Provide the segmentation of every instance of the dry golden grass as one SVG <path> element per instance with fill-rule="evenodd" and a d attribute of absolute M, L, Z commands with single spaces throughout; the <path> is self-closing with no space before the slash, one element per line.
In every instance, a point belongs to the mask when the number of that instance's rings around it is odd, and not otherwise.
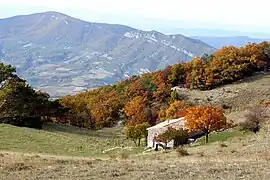
<path fill-rule="evenodd" d="M 1 157 L 1 163 L 0 174 L 3 179 L 71 179 L 128 179 L 126 180 L 135 179 L 218 179 L 268 179 L 270 163 L 265 157 L 250 158 L 244 158 L 225 156 L 221 154 L 220 157 L 216 156 L 212 156 L 200 157 L 195 155 L 184 157 L 175 157 L 174 152 L 157 155 L 150 158 L 141 157 L 124 160 L 120 160 L 116 159 L 112 160 L 92 159 L 71 159 L 51 158 L 35 157 L 19 155 L 12 155 L 4 154 L 4 157 Z"/>

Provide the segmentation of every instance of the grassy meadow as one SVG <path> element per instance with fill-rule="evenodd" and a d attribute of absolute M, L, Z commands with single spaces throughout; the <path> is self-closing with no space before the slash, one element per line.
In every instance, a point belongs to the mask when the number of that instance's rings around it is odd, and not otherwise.
<path fill-rule="evenodd" d="M 87 157 L 100 156 L 105 156 L 112 151 L 117 153 L 122 150 L 129 151 L 132 153 L 141 151 L 144 148 L 139 148 L 133 147 L 133 142 L 127 139 L 123 133 L 123 128 L 109 128 L 98 131 L 91 131 L 83 130 L 73 127 L 67 125 L 45 124 L 43 130 L 38 130 L 27 128 L 21 128 L 13 126 L 0 124 L 0 150 L 5 151 L 11 151 L 27 153 L 36 153 L 56 155 L 69 156 L 83 156 Z"/>
<path fill-rule="evenodd" d="M 105 129 L 99 132 L 81 132 L 77 134 L 77 128 L 48 124 L 47 130 L 36 130 L 25 128 L 20 128 L 7 125 L 0 125 L 0 141 L 1 145 L 0 156 L 0 177 L 4 179 L 42 179 L 136 179 L 192 179 L 265 179 L 269 178 L 270 156 L 269 150 L 270 146 L 270 125 L 266 124 L 261 132 L 255 135 L 251 134 L 244 134 L 237 132 L 225 132 L 211 135 L 209 140 L 213 142 L 208 144 L 200 145 L 204 139 L 202 139 L 193 145 L 183 147 L 188 152 L 188 156 L 183 156 L 176 150 L 147 151 L 142 148 L 135 148 L 131 141 L 127 140 L 121 134 L 122 128 L 109 129 Z M 63 128 L 72 130 L 69 132 L 58 131 Z M 105 153 L 102 152 L 110 149 L 112 150 Z M 117 136 L 112 132 L 117 132 Z"/>

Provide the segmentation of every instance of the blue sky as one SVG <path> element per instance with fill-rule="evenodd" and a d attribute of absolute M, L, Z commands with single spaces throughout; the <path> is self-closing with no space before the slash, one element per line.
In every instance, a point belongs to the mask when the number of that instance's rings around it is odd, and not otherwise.
<path fill-rule="evenodd" d="M 163 29 L 186 28 L 199 28 L 222 29 L 249 32 L 262 32 L 266 33 L 270 32 L 269 10 L 270 4 L 269 0 L 184 0 L 111 0 L 72 0 L 74 1 L 62 0 L 0 0 L 0 18 L 10 17 L 15 15 L 35 13 L 45 11 L 57 11 L 88 21 L 115 23 L 124 24 L 143 29 Z"/>

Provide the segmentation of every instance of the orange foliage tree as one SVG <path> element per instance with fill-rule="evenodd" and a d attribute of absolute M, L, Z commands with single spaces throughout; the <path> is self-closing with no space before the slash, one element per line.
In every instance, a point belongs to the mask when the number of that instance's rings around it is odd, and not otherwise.
<path fill-rule="evenodd" d="M 217 131 L 222 129 L 227 126 L 226 118 L 223 113 L 223 110 L 220 108 L 209 106 L 194 106 L 196 107 L 191 107 L 186 110 L 185 121 L 186 119 L 185 126 L 188 128 L 189 132 L 194 132 L 201 131 L 205 133 L 206 135 L 206 143 L 208 143 L 208 138 L 210 133 L 214 131 Z"/>
<path fill-rule="evenodd" d="M 159 72 L 152 73 L 153 84 L 154 83 L 156 87 L 156 89 L 153 93 L 153 98 L 158 102 L 162 102 L 166 101 L 167 98 L 170 97 L 171 89 L 170 85 L 167 82 L 168 75 L 166 71 L 162 72 L 163 71 L 157 71 Z"/>
<path fill-rule="evenodd" d="M 172 102 L 167 109 L 161 109 L 159 112 L 159 120 L 161 121 L 166 119 L 179 118 L 184 116 L 185 109 L 191 106 L 191 104 L 182 100 L 179 100 Z"/>
<path fill-rule="evenodd" d="M 144 123 L 142 122 L 147 122 L 150 120 L 151 116 L 151 112 L 147 104 L 147 100 L 146 98 L 141 96 L 137 96 L 125 105 L 124 110 L 125 115 L 129 118 L 128 124 L 130 125 L 134 125 Z"/>
<path fill-rule="evenodd" d="M 87 106 L 85 107 L 89 110 L 92 117 L 95 121 L 95 128 L 100 129 L 104 127 L 110 127 L 116 123 L 119 119 L 119 111 L 123 106 L 118 94 L 115 90 L 107 89 L 109 90 L 104 89 L 102 92 L 101 90 L 99 95 L 98 92 L 96 95 L 91 97 L 87 99 Z"/>
<path fill-rule="evenodd" d="M 169 118 L 178 118 L 174 116 L 177 114 L 176 113 L 185 109 L 190 106 L 187 102 L 180 100 L 179 101 L 175 101 L 171 103 L 169 107 L 166 111 L 166 117 Z"/>

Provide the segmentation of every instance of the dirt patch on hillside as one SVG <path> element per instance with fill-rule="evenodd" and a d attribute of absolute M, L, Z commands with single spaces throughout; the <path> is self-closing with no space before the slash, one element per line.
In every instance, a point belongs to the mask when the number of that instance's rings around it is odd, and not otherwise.
<path fill-rule="evenodd" d="M 178 90 L 178 94 L 188 100 L 197 104 L 209 104 L 217 106 L 223 107 L 227 116 L 237 122 L 242 119 L 244 114 L 247 109 L 260 105 L 267 101 L 270 101 L 270 73 L 266 74 L 258 74 L 252 77 L 249 77 L 235 83 L 207 91 L 191 90 L 181 88 Z"/>

